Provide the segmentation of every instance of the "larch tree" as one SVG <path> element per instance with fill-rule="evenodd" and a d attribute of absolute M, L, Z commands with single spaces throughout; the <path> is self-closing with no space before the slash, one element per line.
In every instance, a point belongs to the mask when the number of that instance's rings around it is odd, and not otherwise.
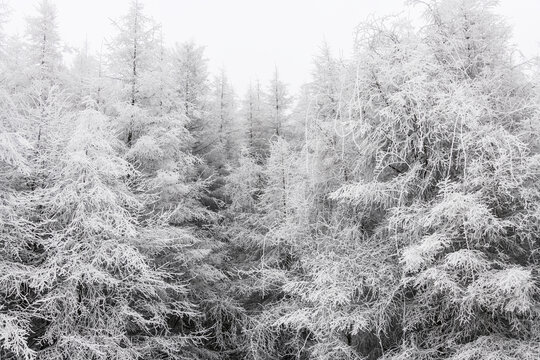
<path fill-rule="evenodd" d="M 88 40 L 86 40 L 81 48 L 78 49 L 73 60 L 73 64 L 71 68 L 70 91 L 75 98 L 71 101 L 80 105 L 83 109 L 88 107 L 97 108 L 103 103 L 102 96 L 102 68 L 101 55 L 97 58 L 90 53 Z"/>
<path fill-rule="evenodd" d="M 338 83 L 339 94 L 334 104 L 327 95 L 334 95 L 327 81 L 333 71 L 327 56 L 319 59 L 313 93 L 316 107 L 308 115 L 321 114 L 310 126 L 321 126 L 325 117 L 336 124 L 325 145 L 324 133 L 312 131 L 303 152 L 308 170 L 324 165 L 326 174 L 335 170 L 333 184 L 322 191 L 317 187 L 304 187 L 307 214 L 284 206 L 295 198 L 283 197 L 283 190 L 306 180 L 279 176 L 284 152 L 275 148 L 268 162 L 267 182 L 260 190 L 267 207 L 257 220 L 274 213 L 282 227 L 272 228 L 268 220 L 245 222 L 244 231 L 235 230 L 239 240 L 257 233 L 279 235 L 258 237 L 268 250 L 258 256 L 260 267 L 250 288 L 288 300 L 282 302 L 263 297 L 267 306 L 254 317 L 261 326 L 247 327 L 253 358 L 294 352 L 313 359 L 419 359 L 534 358 L 538 356 L 538 279 L 535 271 L 538 221 L 538 155 L 530 136 L 538 121 L 536 95 L 527 76 L 513 64 L 506 25 L 490 10 L 494 2 L 476 1 L 432 1 L 426 8 L 427 25 L 418 30 L 402 19 L 379 20 L 359 26 L 354 56 L 342 71 Z M 291 234 L 287 262 L 270 249 Z M 306 218 L 299 233 L 284 217 L 292 215 L 295 222 Z M 314 206 L 313 197 L 324 198 L 317 207 L 333 211 L 321 212 Z M 330 145 L 336 132 L 340 145 Z M 314 156 L 318 146 L 327 154 Z M 269 260 L 274 259 L 274 268 L 269 267 Z"/>
<path fill-rule="evenodd" d="M 171 281 L 168 274 L 156 269 L 152 260 L 141 245 L 149 241 L 140 227 L 138 217 L 144 205 L 130 190 L 126 181 L 130 173 L 134 176 L 135 171 L 129 163 L 120 157 L 122 145 L 114 136 L 108 118 L 94 110 L 84 110 L 73 120 L 76 125 L 64 133 L 68 139 L 54 171 L 48 180 L 49 186 L 34 193 L 39 205 L 35 222 L 39 236 L 38 245 L 45 250 L 35 264 L 35 270 L 28 273 L 29 267 L 14 264 L 18 278 L 9 278 L 12 287 L 19 288 L 26 283 L 25 292 L 16 296 L 28 296 L 32 338 L 28 340 L 29 347 L 35 351 L 37 359 L 63 359 L 67 356 L 72 359 L 105 358 L 139 359 L 167 355 L 173 358 L 182 356 L 190 345 L 188 336 L 170 327 L 169 319 L 193 314 L 193 306 L 186 300 L 187 288 L 183 283 Z"/>
<path fill-rule="evenodd" d="M 319 209 L 321 214 L 332 211 L 333 207 L 327 202 L 326 195 L 354 176 L 354 159 L 361 154 L 361 149 L 354 145 L 353 133 L 358 124 L 353 113 L 348 112 L 346 104 L 351 100 L 351 84 L 348 78 L 350 74 L 350 65 L 345 61 L 334 58 L 327 43 L 323 43 L 320 51 L 315 58 L 312 73 L 312 81 L 304 86 L 304 94 L 295 112 L 304 121 L 300 123 L 304 132 L 302 137 L 306 171 L 313 190 L 319 193 L 313 199 L 317 202 L 311 206 L 315 209 Z"/>
<path fill-rule="evenodd" d="M 51 165 L 58 153 L 57 141 L 59 137 L 61 122 L 67 118 L 71 106 L 66 89 L 64 88 L 66 73 L 62 63 L 61 46 L 56 15 L 57 10 L 55 5 L 47 0 L 43 0 L 38 3 L 36 16 L 28 18 L 25 49 L 29 55 L 26 60 L 27 66 L 22 74 L 25 80 L 17 90 L 21 92 L 15 97 L 21 121 L 20 128 L 25 130 L 25 136 L 33 144 L 34 153 L 31 159 L 33 166 L 27 182 L 31 189 L 42 186 Z"/>
<path fill-rule="evenodd" d="M 30 76 L 35 80 L 44 81 L 51 85 L 51 81 L 54 81 L 58 74 L 62 59 L 60 39 L 57 26 L 57 10 L 55 5 L 49 0 L 41 0 L 36 9 L 38 13 L 36 16 L 29 18 L 27 33 L 32 67 Z"/>
<path fill-rule="evenodd" d="M 270 119 L 272 135 L 270 136 L 285 137 L 286 131 L 287 113 L 292 102 L 292 98 L 289 96 L 286 84 L 281 81 L 277 67 L 276 67 L 268 89 L 266 102 L 270 109 Z"/>
<path fill-rule="evenodd" d="M 512 63 L 507 27 L 490 9 L 494 2 L 476 1 L 433 1 L 428 4 L 426 14 L 428 25 L 419 32 L 398 22 L 369 26 L 364 29 L 371 35 L 357 44 L 357 79 L 362 79 L 356 97 L 366 130 L 357 137 L 365 156 L 358 164 L 364 171 L 357 183 L 345 185 L 331 196 L 355 209 L 364 248 L 377 244 L 377 251 L 385 253 L 386 281 L 375 271 L 366 277 L 369 284 L 358 287 L 361 294 L 372 293 L 362 306 L 367 306 L 364 323 L 359 329 L 375 334 L 374 343 L 379 343 L 379 355 L 397 359 L 472 359 L 482 354 L 497 357 L 524 358 L 538 356 L 536 336 L 538 289 L 535 277 L 535 241 L 530 234 L 537 225 L 538 187 L 531 182 L 537 172 L 537 157 L 520 137 L 522 123 L 538 115 L 526 78 Z"/>
<path fill-rule="evenodd" d="M 141 79 L 147 73 L 153 70 L 155 60 L 157 55 L 156 38 L 158 27 L 153 21 L 144 14 L 142 1 L 133 0 L 126 15 L 114 23 L 117 29 L 117 34 L 109 44 L 110 51 L 109 58 L 109 71 L 112 77 L 120 82 L 122 96 L 120 100 L 123 105 L 120 110 L 120 120 L 124 129 L 122 129 L 128 147 L 132 146 L 137 135 L 140 131 L 140 127 L 144 126 L 145 118 L 142 108 L 146 100 L 141 92 Z"/>
<path fill-rule="evenodd" d="M 277 71 L 264 91 L 258 81 L 250 85 L 238 112 L 234 91 L 224 72 L 210 75 L 203 48 L 190 41 L 168 48 L 160 26 L 145 14 L 141 0 L 132 0 L 127 14 L 114 24 L 117 32 L 107 45 L 105 60 L 83 48 L 76 52 L 69 67 L 64 66 L 54 3 L 42 0 L 29 20 L 26 39 L 3 35 L 5 8 L 0 0 L 0 359 L 15 360 L 194 360 L 272 359 L 323 360 L 417 360 L 540 359 L 540 116 L 537 62 L 517 62 L 509 28 L 491 0 L 414 0 L 409 3 L 425 11 L 421 25 L 399 16 L 368 20 L 356 28 L 352 55 L 347 60 L 334 57 L 326 43 L 314 58 L 312 77 L 294 102 Z"/>
<path fill-rule="evenodd" d="M 188 128 L 196 140 L 193 151 L 196 154 L 204 153 L 210 145 L 203 135 L 208 127 L 207 106 L 208 97 L 210 89 L 207 60 L 204 56 L 204 47 L 196 45 L 193 41 L 175 45 L 172 56 L 173 66 L 171 75 L 174 80 L 175 86 L 174 86 L 177 110 L 180 111 L 189 119 Z"/>
<path fill-rule="evenodd" d="M 264 93 L 259 80 L 254 82 L 250 82 L 249 87 L 243 99 L 241 112 L 243 119 L 241 123 L 244 127 L 243 142 L 249 150 L 249 153 L 260 161 L 267 156 L 269 147 L 269 136 L 268 136 L 270 124 L 268 120 L 268 108 L 265 103 L 266 94 Z"/>
<path fill-rule="evenodd" d="M 238 151 L 238 144 L 239 140 L 236 103 L 235 94 L 223 68 L 219 75 L 215 77 L 212 86 L 211 97 L 209 106 L 211 122 L 208 126 L 208 133 L 209 139 L 206 140 L 213 144 L 208 148 L 205 156 L 208 160 L 209 164 L 217 168 L 224 168 L 234 160 Z"/>

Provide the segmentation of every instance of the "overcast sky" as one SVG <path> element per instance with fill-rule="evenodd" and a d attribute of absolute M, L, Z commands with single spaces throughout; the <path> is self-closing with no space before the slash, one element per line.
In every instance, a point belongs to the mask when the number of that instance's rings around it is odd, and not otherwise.
<path fill-rule="evenodd" d="M 414 18 L 417 12 L 405 6 L 405 0 L 146 0 L 145 5 L 146 13 L 162 24 L 165 37 L 170 45 L 192 39 L 205 46 L 210 69 L 214 72 L 221 67 L 225 68 L 239 95 L 243 94 L 250 80 L 258 78 L 264 81 L 270 78 L 276 64 L 279 69 L 282 79 L 291 86 L 291 90 L 296 91 L 301 84 L 308 81 L 313 57 L 324 39 L 336 54 L 347 56 L 351 51 L 353 28 L 368 16 L 403 13 Z M 110 38 L 114 30 L 109 19 L 116 19 L 127 11 L 129 0 L 52 0 L 57 4 L 59 30 L 64 43 L 76 47 L 81 46 L 87 37 L 93 49 L 99 48 L 102 39 Z M 527 57 L 537 55 L 540 38 L 540 0 L 501 0 L 497 11 L 505 16 L 514 29 L 515 42 Z M 36 0 L 7 0 L 12 10 L 8 31 L 25 34 L 25 17 L 35 13 Z"/>

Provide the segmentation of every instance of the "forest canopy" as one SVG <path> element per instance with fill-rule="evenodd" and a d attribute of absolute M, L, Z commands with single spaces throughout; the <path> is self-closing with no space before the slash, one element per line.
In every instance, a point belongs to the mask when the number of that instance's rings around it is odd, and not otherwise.
<path fill-rule="evenodd" d="M 146 14 L 142 0 L 132 0 L 125 16 L 114 20 L 115 36 L 97 53 L 78 48 L 72 62 L 64 61 L 54 1 L 40 0 L 23 38 L 0 31 L 0 360 L 111 360 L 250 359 L 317 360 L 362 359 L 413 360 L 540 359 L 540 110 L 538 62 L 518 60 L 508 24 L 494 10 L 496 0 L 410 0 L 409 4 L 424 11 L 421 27 L 398 15 L 360 23 L 355 32 L 353 54 L 347 58 L 335 57 L 327 44 L 314 57 L 311 80 L 293 95 L 276 68 L 270 83 L 252 82 L 246 94 L 236 95 L 226 72 L 210 73 L 204 47 L 192 41 L 167 47 L 159 23 Z M 7 22 L 10 9 L 1 6 L 0 21 Z"/>

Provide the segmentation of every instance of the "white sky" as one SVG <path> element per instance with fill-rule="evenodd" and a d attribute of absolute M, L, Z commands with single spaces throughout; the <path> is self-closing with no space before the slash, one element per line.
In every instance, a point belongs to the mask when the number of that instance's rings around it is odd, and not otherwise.
<path fill-rule="evenodd" d="M 193 39 L 197 43 L 205 46 L 211 72 L 216 72 L 221 66 L 225 69 L 238 94 L 243 95 L 251 79 L 269 80 L 276 64 L 282 79 L 291 86 L 291 91 L 296 91 L 301 84 L 309 80 L 312 60 L 323 40 L 327 41 L 334 53 L 346 56 L 350 53 L 354 27 L 369 16 L 401 13 L 415 17 L 416 9 L 411 13 L 404 5 L 404 0 L 145 0 L 146 13 L 162 24 L 166 41 L 170 44 Z M 59 29 L 63 41 L 70 46 L 80 47 L 86 37 L 93 49 L 98 49 L 103 38 L 109 37 L 114 31 L 110 19 L 116 19 L 126 12 L 130 0 L 52 0 L 57 4 Z M 505 16 L 514 29 L 514 40 L 527 58 L 537 54 L 540 40 L 540 0 L 501 0 L 497 10 Z M 12 9 L 11 20 L 7 28 L 8 33 L 25 34 L 25 18 L 34 13 L 36 0 L 6 0 Z"/>

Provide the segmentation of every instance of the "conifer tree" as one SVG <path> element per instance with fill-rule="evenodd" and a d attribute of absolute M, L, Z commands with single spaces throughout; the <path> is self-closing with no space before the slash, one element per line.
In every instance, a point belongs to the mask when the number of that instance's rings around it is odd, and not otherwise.
<path fill-rule="evenodd" d="M 269 144 L 268 140 L 269 124 L 267 116 L 268 110 L 264 101 L 266 95 L 261 88 L 260 80 L 258 80 L 253 83 L 251 81 L 248 90 L 243 100 L 242 107 L 243 124 L 245 128 L 243 137 L 246 138 L 244 142 L 252 156 L 259 159 L 259 161 L 267 156 Z"/>
<path fill-rule="evenodd" d="M 54 3 L 42 0 L 29 20 L 25 40 L 3 34 L 7 8 L 0 4 L 0 360 L 280 359 L 457 360 L 540 358 L 540 290 L 538 268 L 540 260 L 540 118 L 536 63 L 517 64 L 509 28 L 491 0 L 430 0 L 409 2 L 425 11 L 421 27 L 399 16 L 371 20 L 357 27 L 350 59 L 336 59 L 326 43 L 315 57 L 312 77 L 294 102 L 277 71 L 265 91 L 258 82 L 251 84 L 237 114 L 235 93 L 224 72 L 210 75 L 203 48 L 190 41 L 168 49 L 161 27 L 145 14 L 141 0 L 132 0 L 127 14 L 114 24 L 117 30 L 106 55 L 90 53 L 87 44 L 75 53 L 68 71 L 64 65 Z"/>
<path fill-rule="evenodd" d="M 217 168 L 221 168 L 234 161 L 239 148 L 238 124 L 236 114 L 236 103 L 234 91 L 227 78 L 225 71 L 222 69 L 220 75 L 216 76 L 212 85 L 212 98 L 210 102 L 210 108 L 212 120 L 206 135 L 213 144 L 206 151 L 209 153 L 205 156 L 208 160 L 209 164 Z"/>
<path fill-rule="evenodd" d="M 83 46 L 77 50 L 71 70 L 72 78 L 70 84 L 70 92 L 76 97 L 72 101 L 80 105 L 83 109 L 90 107 L 99 108 L 103 104 L 102 95 L 102 67 L 101 54 L 97 59 L 90 51 L 87 39 Z"/>
<path fill-rule="evenodd" d="M 208 139 L 204 139 L 205 130 L 209 127 L 209 120 L 207 117 L 207 104 L 210 87 L 208 76 L 207 61 L 204 56 L 204 47 L 199 46 L 192 42 L 185 42 L 187 43 L 177 44 L 172 54 L 173 64 L 172 74 L 174 81 L 174 89 L 177 109 L 183 113 L 189 120 L 188 128 L 196 140 L 194 147 L 194 154 L 204 153 L 210 145 Z"/>
<path fill-rule="evenodd" d="M 36 81 L 44 82 L 43 86 L 50 86 L 57 80 L 59 69 L 61 65 L 62 57 L 60 49 L 60 38 L 58 33 L 56 17 L 57 17 L 57 10 L 55 5 L 48 0 L 42 0 L 38 3 L 37 10 L 38 14 L 36 16 L 29 18 L 27 31 L 31 61 L 32 65 L 30 76 Z"/>
<path fill-rule="evenodd" d="M 276 68 L 269 86 L 267 97 L 267 103 L 270 109 L 271 122 L 271 136 L 284 137 L 286 133 L 287 112 L 292 100 L 288 93 L 287 86 L 280 80 L 277 66 Z"/>

